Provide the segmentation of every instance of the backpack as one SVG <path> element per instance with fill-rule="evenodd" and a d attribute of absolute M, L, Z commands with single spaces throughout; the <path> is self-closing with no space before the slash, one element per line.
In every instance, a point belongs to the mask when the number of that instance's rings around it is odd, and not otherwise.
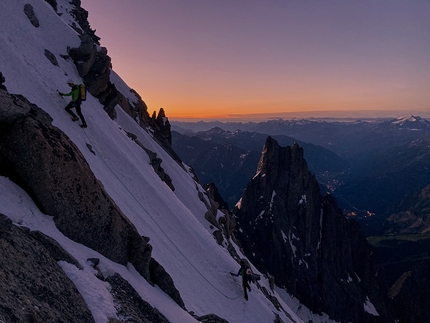
<path fill-rule="evenodd" d="M 79 95 L 80 101 L 85 101 L 86 99 L 86 88 L 84 84 L 80 84 L 79 87 Z"/>
<path fill-rule="evenodd" d="M 244 280 L 246 281 L 250 281 L 252 278 L 252 272 L 251 270 L 247 265 L 243 270 L 241 274 L 242 275 Z"/>
<path fill-rule="evenodd" d="M 245 272 L 246 279 L 247 277 L 250 281 L 252 277 L 252 272 L 250 268 L 247 268 Z"/>

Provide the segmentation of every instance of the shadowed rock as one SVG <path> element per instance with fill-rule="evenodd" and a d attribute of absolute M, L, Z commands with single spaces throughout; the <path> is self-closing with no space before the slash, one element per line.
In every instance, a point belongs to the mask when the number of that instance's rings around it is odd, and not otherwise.
<path fill-rule="evenodd" d="M 10 95 L 5 90 L 0 90 L 0 168 L 0 175 L 9 177 L 24 189 L 31 196 L 42 212 L 53 216 L 55 224 L 64 235 L 97 251 L 113 261 L 125 265 L 130 262 L 145 279 L 150 280 L 149 269 L 152 247 L 139 233 L 106 192 L 100 182 L 96 179 L 84 157 L 72 141 L 60 130 L 52 125 L 50 116 L 21 96 Z"/>
<path fill-rule="evenodd" d="M 31 4 L 25 4 L 24 8 L 24 12 L 34 27 L 38 28 L 40 25 L 39 21 L 34 12 L 33 8 Z"/>
<path fill-rule="evenodd" d="M 376 322 L 380 317 L 371 315 L 365 311 L 363 306 L 368 295 L 382 315 L 384 310 L 383 302 L 372 267 L 371 250 L 362 231 L 357 223 L 346 219 L 333 197 L 329 195 L 321 196 L 319 186 L 314 176 L 309 171 L 303 156 L 303 149 L 296 144 L 291 147 L 280 147 L 274 139 L 267 137 L 256 174 L 248 184 L 241 199 L 233 210 L 238 220 L 236 235 L 246 255 L 259 270 L 275 277 L 276 284 L 285 288 L 313 311 L 318 313 L 325 312 L 336 320 L 359 322 Z"/>
<path fill-rule="evenodd" d="M 117 273 L 109 277 L 105 280 L 111 285 L 111 294 L 113 295 L 116 305 L 118 317 L 126 317 L 128 322 L 145 323 L 157 322 L 160 323 L 170 323 L 159 311 L 143 300 L 133 287 Z"/>
<path fill-rule="evenodd" d="M 67 276 L 52 256 L 50 251 L 42 244 L 26 229 L 15 226 L 6 216 L 0 214 L 0 322 L 80 322 L 84 323 L 95 322 L 85 302 L 73 283 Z"/>

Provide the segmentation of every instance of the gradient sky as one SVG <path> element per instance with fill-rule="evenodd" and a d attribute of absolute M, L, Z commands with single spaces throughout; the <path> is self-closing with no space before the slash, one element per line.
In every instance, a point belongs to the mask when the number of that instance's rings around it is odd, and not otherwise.
<path fill-rule="evenodd" d="M 82 7 L 89 11 L 89 22 L 112 58 L 113 68 L 126 82 L 140 94 L 151 112 L 163 106 L 169 119 L 240 117 L 244 114 L 262 114 L 266 117 L 280 116 L 285 112 L 333 110 L 368 110 L 370 114 L 380 110 L 403 110 L 420 115 L 430 110 L 430 0 L 363 0 L 192 0 L 82 0 Z"/>

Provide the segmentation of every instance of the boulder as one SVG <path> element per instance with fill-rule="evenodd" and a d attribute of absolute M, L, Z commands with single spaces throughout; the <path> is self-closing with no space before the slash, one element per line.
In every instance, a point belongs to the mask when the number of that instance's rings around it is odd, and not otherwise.
<path fill-rule="evenodd" d="M 53 53 L 46 49 L 45 49 L 44 53 L 46 58 L 47 57 L 50 62 L 55 66 L 59 66 L 58 63 L 57 59 Z"/>
<path fill-rule="evenodd" d="M 31 4 L 25 4 L 24 8 L 24 12 L 34 27 L 38 28 L 40 25 L 39 21 L 34 12 L 34 10 Z"/>
<path fill-rule="evenodd" d="M 80 36 L 81 42 L 80 46 L 76 48 L 70 48 L 68 52 L 69 56 L 73 59 L 78 70 L 78 72 L 81 77 L 85 77 L 89 72 L 96 60 L 97 52 L 96 46 L 92 38 L 89 35 L 85 34 Z"/>
<path fill-rule="evenodd" d="M 0 322 L 95 322 L 85 302 L 73 283 L 67 276 L 57 262 L 50 251 L 27 229 L 15 226 L 5 215 L 0 214 Z"/>

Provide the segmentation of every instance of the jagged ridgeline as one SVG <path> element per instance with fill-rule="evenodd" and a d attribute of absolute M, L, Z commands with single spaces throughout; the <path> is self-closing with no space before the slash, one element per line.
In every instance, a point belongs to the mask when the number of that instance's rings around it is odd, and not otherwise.
<path fill-rule="evenodd" d="M 383 312 L 383 297 L 377 283 L 371 257 L 371 250 L 358 224 L 353 220 L 347 220 L 337 205 L 335 199 L 329 195 L 321 196 L 319 186 L 314 176 L 309 171 L 303 156 L 303 149 L 296 144 L 291 147 L 280 147 L 274 139 L 267 137 L 256 174 L 248 184 L 241 199 L 232 211 L 237 218 L 237 226 L 236 235 L 245 254 L 260 271 L 274 277 L 276 284 L 285 288 L 313 311 L 329 313 L 334 319 L 341 321 L 366 322 L 379 320 L 362 305 L 369 302 L 369 296 L 373 304 L 379 304 L 378 312 Z"/>

